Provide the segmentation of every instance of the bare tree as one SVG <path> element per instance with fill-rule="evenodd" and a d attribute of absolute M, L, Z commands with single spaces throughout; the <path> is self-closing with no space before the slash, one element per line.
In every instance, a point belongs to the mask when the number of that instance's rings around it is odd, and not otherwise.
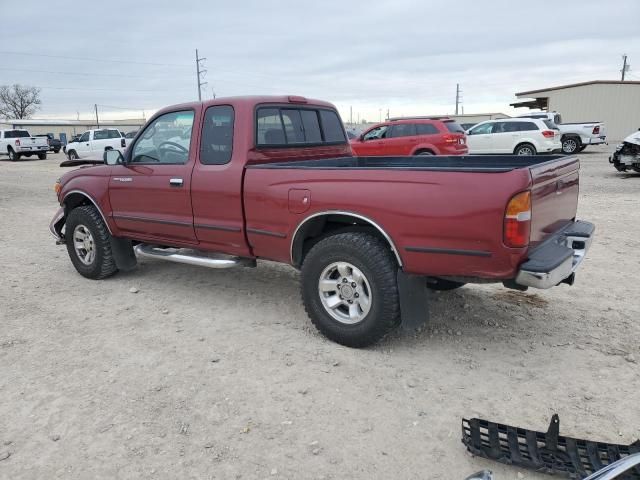
<path fill-rule="evenodd" d="M 40 89 L 35 87 L 24 86 L 17 84 L 10 86 L 6 85 L 0 86 L 0 116 L 5 118 L 20 119 L 25 119 L 30 117 L 38 110 L 41 103 L 40 96 Z"/>

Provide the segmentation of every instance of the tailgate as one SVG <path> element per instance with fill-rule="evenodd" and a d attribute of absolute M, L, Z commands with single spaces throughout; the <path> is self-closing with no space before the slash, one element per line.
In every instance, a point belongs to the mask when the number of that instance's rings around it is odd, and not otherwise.
<path fill-rule="evenodd" d="M 530 240 L 530 246 L 534 247 L 555 232 L 559 230 L 576 217 L 579 188 L 579 160 L 575 157 L 563 157 L 530 167 L 530 171 L 532 179 L 532 214 Z"/>

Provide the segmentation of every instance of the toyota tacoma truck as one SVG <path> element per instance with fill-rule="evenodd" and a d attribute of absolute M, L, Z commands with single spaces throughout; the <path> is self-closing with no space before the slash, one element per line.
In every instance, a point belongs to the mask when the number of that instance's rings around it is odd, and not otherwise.
<path fill-rule="evenodd" d="M 134 267 L 139 257 L 217 268 L 254 267 L 258 258 L 290 264 L 301 271 L 301 296 L 308 315 L 320 332 L 336 342 L 357 348 L 372 344 L 397 326 L 414 329 L 428 317 L 428 289 L 450 290 L 468 283 L 501 283 L 512 289 L 549 288 L 563 283 L 570 284 L 593 239 L 594 225 L 576 219 L 579 182 L 579 159 L 569 156 L 466 156 L 354 157 L 338 113 L 331 104 L 296 96 L 226 98 L 169 107 L 155 113 L 125 152 L 107 150 L 102 160 L 77 160 L 71 164 L 88 164 L 64 174 L 54 186 L 60 207 L 48 227 L 59 244 L 65 244 L 75 270 L 89 279 L 102 279 Z"/>
<path fill-rule="evenodd" d="M 40 160 L 46 159 L 49 147 L 48 142 L 45 138 L 39 137 L 32 137 L 27 130 L 14 130 L 0 130 L 0 153 L 8 155 L 11 161 L 15 161 L 20 160 L 22 156 L 29 157 L 36 154 Z"/>

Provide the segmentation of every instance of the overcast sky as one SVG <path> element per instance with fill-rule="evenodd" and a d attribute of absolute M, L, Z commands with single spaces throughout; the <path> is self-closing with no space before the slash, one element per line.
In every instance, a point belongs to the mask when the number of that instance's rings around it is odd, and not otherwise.
<path fill-rule="evenodd" d="M 621 55 L 627 52 L 631 65 L 630 80 L 640 80 L 640 0 L 488 0 L 288 1 L 117 1 L 0 1 L 1 8 L 11 4 L 12 14 L 33 22 L 4 21 L 0 34 L 0 84 L 19 83 L 41 87 L 43 104 L 36 117 L 63 118 L 88 118 L 97 102 L 103 118 L 139 117 L 165 105 L 197 99 L 195 68 L 195 48 L 205 57 L 208 85 L 203 88 L 203 97 L 254 94 L 298 94 L 334 102 L 348 122 L 350 105 L 354 116 L 377 122 L 381 110 L 396 115 L 453 113 L 456 82 L 461 84 L 464 112 L 515 112 L 507 105 L 514 100 L 514 92 L 580 81 L 620 78 Z"/>

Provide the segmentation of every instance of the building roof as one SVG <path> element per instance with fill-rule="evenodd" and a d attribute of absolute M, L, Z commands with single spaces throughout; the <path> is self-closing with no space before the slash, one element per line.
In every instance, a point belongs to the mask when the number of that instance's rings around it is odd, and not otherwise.
<path fill-rule="evenodd" d="M 519 92 L 514 95 L 519 96 L 527 96 L 544 92 L 559 90 L 597 84 L 614 85 L 640 85 L 640 81 L 627 81 L 603 80 L 596 80 L 590 81 L 563 85 L 541 89 Z"/>

